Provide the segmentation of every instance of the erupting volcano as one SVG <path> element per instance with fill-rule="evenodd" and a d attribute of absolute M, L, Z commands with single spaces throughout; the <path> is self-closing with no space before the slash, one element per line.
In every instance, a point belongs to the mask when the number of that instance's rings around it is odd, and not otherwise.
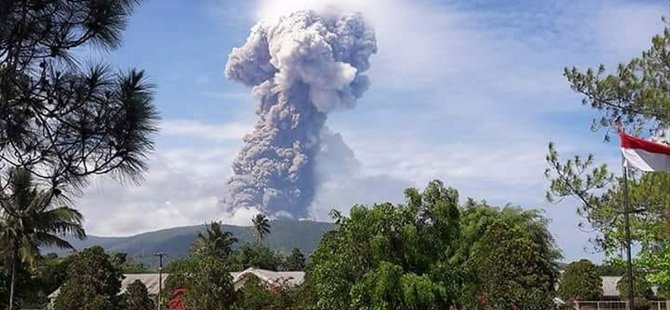
<path fill-rule="evenodd" d="M 233 176 L 229 179 L 222 203 L 227 212 L 231 212 L 239 208 L 252 208 L 272 216 L 306 217 L 315 194 L 315 158 L 321 148 L 321 134 L 329 112 L 336 110 L 351 109 L 369 86 L 369 79 L 364 73 L 370 66 L 370 58 L 377 50 L 375 33 L 359 13 L 344 13 L 333 10 L 322 12 L 307 10 L 296 12 L 272 22 L 262 21 L 253 27 L 245 44 L 231 52 L 225 71 L 226 77 L 251 87 L 253 96 L 260 102 L 257 109 L 258 121 L 253 131 L 245 136 L 243 146 L 233 164 Z"/>

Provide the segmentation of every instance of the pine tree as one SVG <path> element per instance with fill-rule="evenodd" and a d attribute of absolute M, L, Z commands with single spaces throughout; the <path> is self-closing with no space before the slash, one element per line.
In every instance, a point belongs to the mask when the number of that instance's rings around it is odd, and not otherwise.
<path fill-rule="evenodd" d="M 69 186 L 80 187 L 84 185 L 88 176 L 113 172 L 135 179 L 146 169 L 146 155 L 153 147 L 151 135 L 156 132 L 157 113 L 153 104 L 152 86 L 147 80 L 143 71 L 132 69 L 125 72 L 117 71 L 102 63 L 84 68 L 72 52 L 76 49 L 114 50 L 121 45 L 121 33 L 125 28 L 129 16 L 140 0 L 2 0 L 0 4 L 0 168 L 20 167 L 29 170 L 33 175 L 59 189 Z"/>

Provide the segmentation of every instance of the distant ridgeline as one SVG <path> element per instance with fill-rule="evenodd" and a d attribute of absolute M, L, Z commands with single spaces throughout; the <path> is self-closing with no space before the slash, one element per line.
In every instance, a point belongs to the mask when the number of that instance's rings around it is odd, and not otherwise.
<path fill-rule="evenodd" d="M 107 252 L 126 253 L 129 260 L 143 263 L 152 270 L 158 267 L 158 259 L 152 255 L 157 252 L 163 252 L 169 255 L 164 260 L 164 264 L 187 255 L 192 244 L 197 237 L 198 233 L 205 231 L 205 224 L 193 226 L 179 227 L 149 232 L 127 237 L 104 237 L 90 236 L 85 240 L 68 240 L 74 247 L 79 250 L 93 246 L 102 246 Z M 272 221 L 271 233 L 264 238 L 263 244 L 283 254 L 289 254 L 293 248 L 298 248 L 307 255 L 315 249 L 324 233 L 334 228 L 334 224 L 308 221 L 299 221 L 282 219 Z M 235 249 L 246 242 L 253 243 L 254 238 L 250 227 L 227 225 L 222 225 L 223 231 L 229 231 L 240 241 L 235 245 Z M 43 254 L 53 252 L 62 255 L 69 255 L 69 252 L 46 248 L 41 250 Z"/>

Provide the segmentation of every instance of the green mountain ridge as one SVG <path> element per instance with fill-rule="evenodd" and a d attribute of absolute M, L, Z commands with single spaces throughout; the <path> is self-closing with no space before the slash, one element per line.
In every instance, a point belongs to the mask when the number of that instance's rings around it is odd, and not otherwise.
<path fill-rule="evenodd" d="M 69 239 L 69 242 L 78 250 L 94 246 L 102 246 L 107 252 L 126 253 L 131 261 L 143 263 L 151 269 L 158 269 L 158 258 L 153 255 L 159 251 L 167 254 L 164 264 L 177 259 L 185 257 L 188 253 L 199 232 L 204 232 L 207 225 L 197 225 L 164 229 L 125 237 L 111 237 L 89 236 L 84 240 Z M 315 249 L 324 233 L 335 228 L 335 224 L 320 222 L 279 219 L 271 222 L 271 233 L 262 241 L 265 245 L 283 254 L 289 254 L 293 248 L 298 248 L 308 256 Z M 229 231 L 239 240 L 237 246 L 254 240 L 252 228 L 247 226 L 222 225 L 224 230 Z M 44 249 L 43 253 L 54 252 L 60 255 L 68 255 L 68 252 L 51 249 Z"/>

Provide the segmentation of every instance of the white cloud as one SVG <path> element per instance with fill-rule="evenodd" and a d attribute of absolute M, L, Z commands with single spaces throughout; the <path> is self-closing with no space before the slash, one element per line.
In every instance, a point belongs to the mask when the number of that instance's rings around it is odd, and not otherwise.
<path fill-rule="evenodd" d="M 99 235 L 129 235 L 147 231 L 178 226 L 194 225 L 221 219 L 225 223 L 240 225 L 248 225 L 250 217 L 254 214 L 253 210 L 242 210 L 233 214 L 224 213 L 218 202 L 224 190 L 227 179 L 231 174 L 230 164 L 237 153 L 238 145 L 224 146 L 208 146 L 173 148 L 160 144 L 149 162 L 150 169 L 139 186 L 132 184 L 123 184 L 106 177 L 97 178 L 77 203 L 86 220 L 85 227 L 90 234 Z"/>
<path fill-rule="evenodd" d="M 96 178 L 81 199 L 77 200 L 77 206 L 83 213 L 86 220 L 85 227 L 91 235 L 130 235 L 148 231 L 179 226 L 202 224 L 206 222 L 219 221 L 229 224 L 246 226 L 251 223 L 251 218 L 259 212 L 254 209 L 240 209 L 230 213 L 224 212 L 219 202 L 225 190 L 226 182 L 232 173 L 231 164 L 239 149 L 242 136 L 252 129 L 249 123 L 229 123 L 221 125 L 206 124 L 196 121 L 182 120 L 163 121 L 161 133 L 163 138 L 159 141 L 156 152 L 151 157 L 149 163 L 150 168 L 140 185 L 120 183 L 108 177 Z M 205 140 L 210 143 L 188 143 L 184 146 L 173 146 L 174 137 L 180 137 L 186 140 Z"/>
<path fill-rule="evenodd" d="M 171 168 L 171 162 L 157 155 L 151 163 L 151 169 L 141 186 L 136 186 L 132 184 L 121 184 L 109 179 L 99 179 L 90 187 L 85 195 L 78 203 L 78 207 L 83 213 L 86 220 L 85 227 L 90 234 L 99 235 L 130 235 L 150 230 L 195 224 L 199 224 L 216 219 L 221 213 L 217 206 L 217 195 L 224 183 L 213 177 L 202 178 L 187 171 Z M 197 161 L 192 164 L 197 165 Z"/>

